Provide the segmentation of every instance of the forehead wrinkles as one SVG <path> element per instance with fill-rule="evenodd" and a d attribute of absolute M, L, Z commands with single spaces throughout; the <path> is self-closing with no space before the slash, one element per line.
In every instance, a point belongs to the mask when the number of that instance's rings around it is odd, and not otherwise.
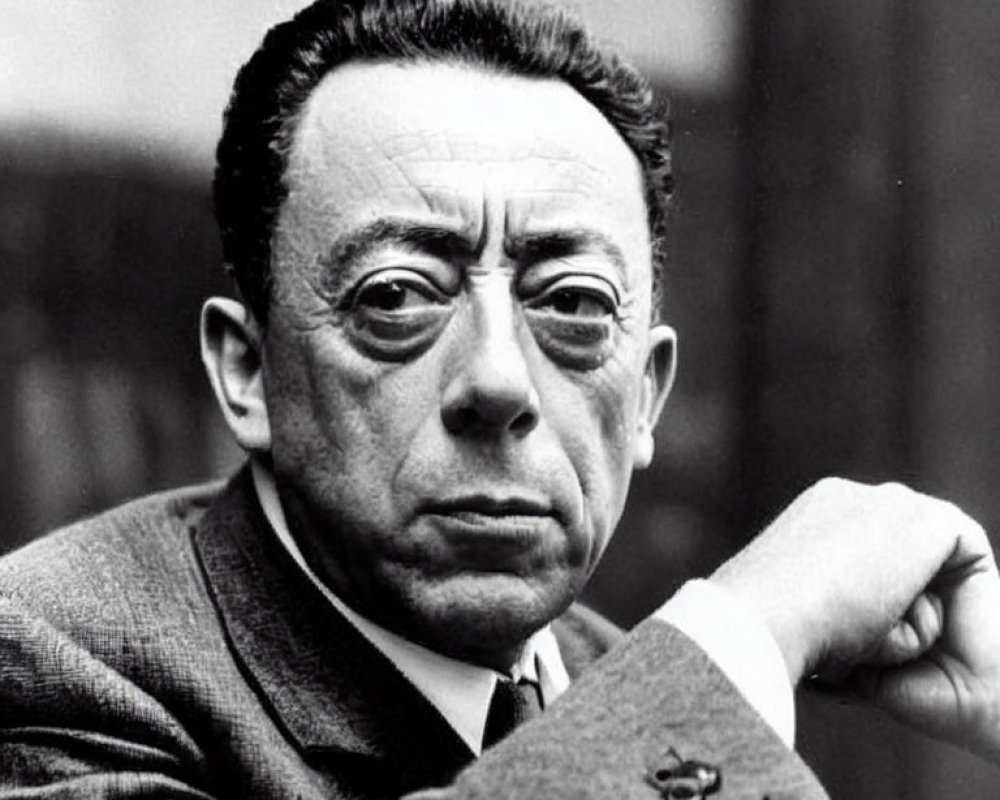
<path fill-rule="evenodd" d="M 587 170 L 638 171 L 638 162 L 612 125 L 588 102 L 562 81 L 493 74 L 462 66 L 439 64 L 414 65 L 390 62 L 374 64 L 347 64 L 325 76 L 303 108 L 292 156 L 304 154 L 347 172 L 354 165 L 363 170 L 380 156 L 394 162 L 463 163 L 467 166 L 522 160 L 535 156 L 567 162 Z"/>
<path fill-rule="evenodd" d="M 316 196 L 302 199 L 324 216 L 336 216 L 345 203 L 371 209 L 399 204 L 399 210 L 425 211 L 474 226 L 486 205 L 506 206 L 520 220 L 546 210 L 570 210 L 577 199 L 604 205 L 613 194 L 605 190 L 614 179 L 604 164 L 595 164 L 571 148 L 538 136 L 523 135 L 514 140 L 492 135 L 436 129 L 409 131 L 369 131 L 367 137 L 322 134 L 322 130 L 306 129 L 289 173 L 300 178 L 292 184 Z M 324 180 L 301 180 L 307 176 Z"/>
<path fill-rule="evenodd" d="M 411 185 L 432 186 L 462 185 L 474 176 L 502 179 L 513 168 L 517 177 L 527 185 L 534 182 L 550 184 L 604 184 L 610 177 L 608 166 L 595 164 L 585 154 L 548 137 L 524 133 L 515 138 L 497 135 L 488 131 L 475 132 L 433 128 L 412 131 L 380 130 L 350 130 L 334 132 L 318 125 L 305 127 L 290 160 L 289 173 L 327 173 L 349 190 L 353 187 L 369 192 Z"/>

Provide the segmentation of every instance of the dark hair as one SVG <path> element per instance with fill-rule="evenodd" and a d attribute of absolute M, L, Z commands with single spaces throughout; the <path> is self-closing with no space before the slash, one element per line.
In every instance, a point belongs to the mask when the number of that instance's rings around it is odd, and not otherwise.
<path fill-rule="evenodd" d="M 236 280 L 243 298 L 261 323 L 266 323 L 270 289 L 271 238 L 287 192 L 284 175 L 300 109 L 326 74 L 343 62 L 380 59 L 457 61 L 516 75 L 559 78 L 575 89 L 610 121 L 637 157 L 643 169 L 648 219 L 654 256 L 654 315 L 658 314 L 666 211 L 673 184 L 667 122 L 646 80 L 612 54 L 602 51 L 579 21 L 555 7 L 504 0 L 319 0 L 269 31 L 259 49 L 237 74 L 217 152 L 214 197 L 226 265 Z"/>

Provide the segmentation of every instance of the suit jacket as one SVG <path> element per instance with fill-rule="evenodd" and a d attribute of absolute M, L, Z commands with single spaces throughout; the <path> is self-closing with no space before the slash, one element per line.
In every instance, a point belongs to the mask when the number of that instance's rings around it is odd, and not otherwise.
<path fill-rule="evenodd" d="M 305 581 L 267 526 L 246 469 L 223 489 L 216 485 L 154 495 L 56 532 L 0 560 L 0 798 L 324 798 L 331 800 L 394 798 L 424 787 L 448 786 L 437 796 L 452 798 L 656 798 L 653 774 L 675 768 L 679 757 L 712 763 L 724 776 L 720 798 L 825 798 L 809 770 L 779 740 L 699 649 L 670 626 L 650 620 L 622 639 L 611 624 L 577 605 L 553 623 L 574 686 L 543 714 L 476 761 L 452 729 L 412 685 Z"/>

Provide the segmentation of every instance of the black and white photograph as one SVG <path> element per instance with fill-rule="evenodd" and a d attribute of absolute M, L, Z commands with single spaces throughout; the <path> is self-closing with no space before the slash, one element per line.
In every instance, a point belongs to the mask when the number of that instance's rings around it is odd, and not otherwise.
<path fill-rule="evenodd" d="M 995 800 L 1000 779 L 1000 174 L 1000 11 L 990 0 L 806 0 L 0 0 L 0 800 L 398 800 L 727 800 Z"/>

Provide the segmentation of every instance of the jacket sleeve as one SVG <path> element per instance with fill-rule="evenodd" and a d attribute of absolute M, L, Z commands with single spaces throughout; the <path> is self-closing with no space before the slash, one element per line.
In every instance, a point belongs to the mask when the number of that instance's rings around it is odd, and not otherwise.
<path fill-rule="evenodd" d="M 670 797 L 663 791 L 682 762 L 696 762 L 716 770 L 722 781 L 717 789 L 708 793 L 714 798 L 756 800 L 823 800 L 827 796 L 812 773 L 745 701 L 715 665 L 691 640 L 665 622 L 648 619 L 588 670 L 541 717 L 523 726 L 459 775 L 452 787 L 413 794 L 408 800 L 497 800 L 508 798 L 558 798 L 573 799 Z"/>

